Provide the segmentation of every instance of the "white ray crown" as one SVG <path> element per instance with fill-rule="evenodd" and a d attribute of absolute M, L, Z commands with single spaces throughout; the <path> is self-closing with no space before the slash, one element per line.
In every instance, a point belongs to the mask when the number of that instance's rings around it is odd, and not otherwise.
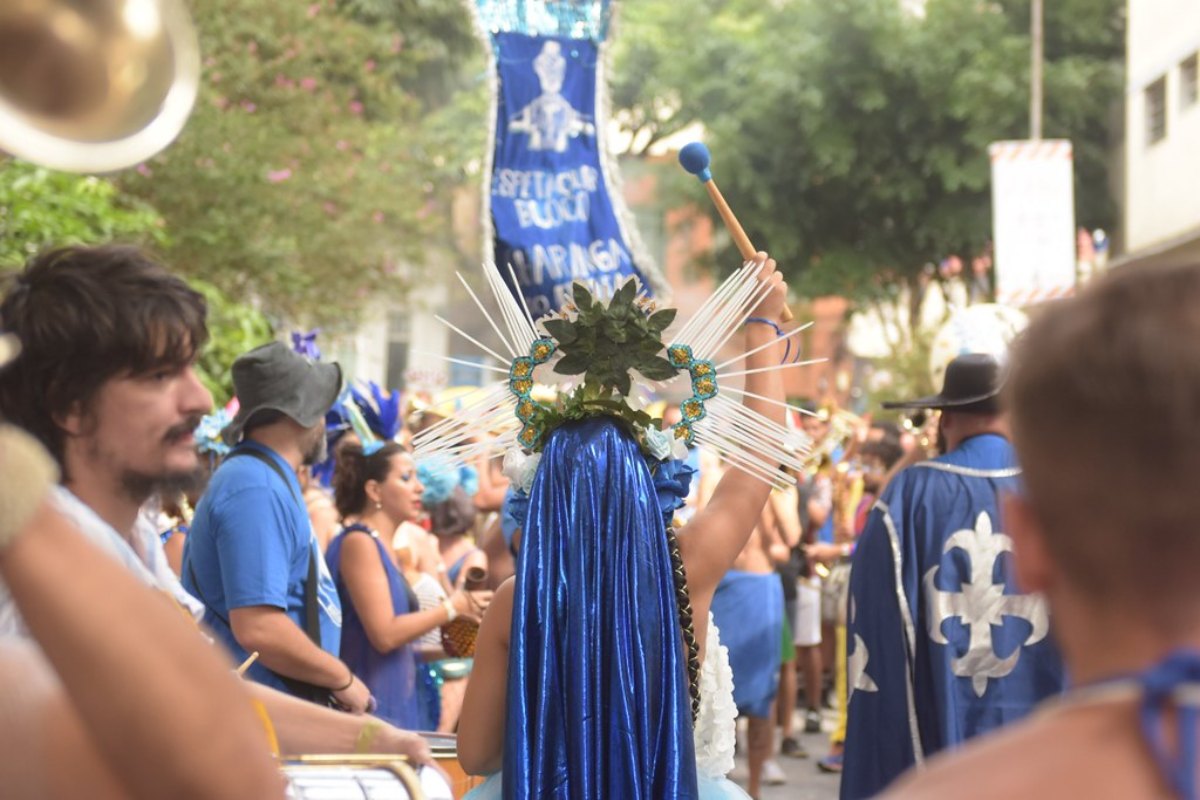
<path fill-rule="evenodd" d="M 672 428 L 676 454 L 686 445 L 696 444 L 714 450 L 734 466 L 771 485 L 782 488 L 794 481 L 780 469 L 781 465 L 799 473 L 812 445 L 806 436 L 751 409 L 733 397 L 748 398 L 808 415 L 810 411 L 726 384 L 726 378 L 805 366 L 825 359 L 794 362 L 752 369 L 728 370 L 744 358 L 809 328 L 811 323 L 785 333 L 780 338 L 716 364 L 715 359 L 772 288 L 759 278 L 763 264 L 752 260 L 733 273 L 685 324 L 677 329 L 661 353 L 678 372 L 666 381 L 640 380 L 663 387 L 687 375 L 694 394 L 680 405 L 683 420 Z M 551 317 L 570 317 L 575 311 L 569 306 L 565 314 L 544 316 L 535 322 L 519 293 L 510 290 L 496 265 L 483 264 L 483 273 L 498 310 L 499 323 L 460 273 L 458 278 L 497 336 L 507 357 L 485 345 L 441 317 L 436 319 L 484 353 L 509 366 L 484 368 L 507 375 L 505 379 L 484 385 L 472 402 L 414 437 L 417 459 L 469 460 L 496 449 L 538 451 L 550 431 L 537 428 L 540 410 L 548 409 L 532 397 L 536 377 L 564 395 L 576 382 L 551 372 L 561 355 L 543 323 Z M 655 458 L 666 458 L 656 421 L 653 431 L 643 431 Z M 511 265 L 507 269 L 512 287 L 518 285 Z M 639 293 L 639 305 L 653 308 Z M 459 359 L 438 356 L 452 363 L 466 363 Z M 613 398 L 628 405 L 628 397 Z"/>

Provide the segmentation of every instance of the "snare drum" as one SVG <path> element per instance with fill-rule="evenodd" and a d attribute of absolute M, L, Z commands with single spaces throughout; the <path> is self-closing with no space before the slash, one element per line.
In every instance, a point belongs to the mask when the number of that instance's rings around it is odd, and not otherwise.
<path fill-rule="evenodd" d="M 293 800 L 455 800 L 456 796 L 442 774 L 436 770 L 426 767 L 413 768 L 403 757 L 380 755 L 310 755 L 297 757 L 284 763 L 283 771 L 288 782 L 287 797 Z"/>

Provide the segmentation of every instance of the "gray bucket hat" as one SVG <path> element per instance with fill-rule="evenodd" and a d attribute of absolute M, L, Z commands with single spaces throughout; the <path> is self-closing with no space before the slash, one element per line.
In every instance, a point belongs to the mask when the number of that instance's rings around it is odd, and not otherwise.
<path fill-rule="evenodd" d="M 231 445 L 240 440 L 245 425 L 257 412 L 267 410 L 279 411 L 304 427 L 311 427 L 322 420 L 335 401 L 341 389 L 342 373 L 338 363 L 314 361 L 296 352 L 283 342 L 273 342 L 254 349 L 238 358 L 233 364 L 232 375 L 239 406 L 236 416 L 222 432 L 222 438 Z"/>

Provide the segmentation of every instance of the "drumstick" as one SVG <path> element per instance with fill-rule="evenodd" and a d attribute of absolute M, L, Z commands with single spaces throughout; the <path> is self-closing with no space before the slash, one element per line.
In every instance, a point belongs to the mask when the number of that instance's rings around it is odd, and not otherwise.
<path fill-rule="evenodd" d="M 253 651 L 243 663 L 236 669 L 236 673 L 239 677 L 243 676 L 250 666 L 259 658 L 259 651 Z"/>
<path fill-rule="evenodd" d="M 687 172 L 697 176 L 706 189 L 731 235 L 740 253 L 745 260 L 751 260 L 756 256 L 757 252 L 741 225 L 723 197 L 710 171 L 711 156 L 707 147 L 702 142 L 693 142 L 683 146 L 678 155 L 680 163 Z M 794 317 L 789 308 L 785 305 L 780 315 L 783 322 L 791 322 Z"/>

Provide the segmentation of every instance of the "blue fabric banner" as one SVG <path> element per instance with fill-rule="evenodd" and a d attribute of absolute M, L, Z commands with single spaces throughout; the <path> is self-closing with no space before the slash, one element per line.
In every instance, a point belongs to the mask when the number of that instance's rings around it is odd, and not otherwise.
<path fill-rule="evenodd" d="M 494 232 L 494 260 L 509 284 L 508 264 L 512 265 L 520 289 L 534 317 L 559 309 L 569 297 L 571 282 L 582 279 L 606 294 L 633 274 L 641 278 L 648 293 L 653 290 L 634 261 L 604 175 L 602 133 L 597 122 L 599 44 L 593 40 L 498 31 L 492 37 L 498 76 L 497 114 L 490 191 L 490 214 Z"/>

